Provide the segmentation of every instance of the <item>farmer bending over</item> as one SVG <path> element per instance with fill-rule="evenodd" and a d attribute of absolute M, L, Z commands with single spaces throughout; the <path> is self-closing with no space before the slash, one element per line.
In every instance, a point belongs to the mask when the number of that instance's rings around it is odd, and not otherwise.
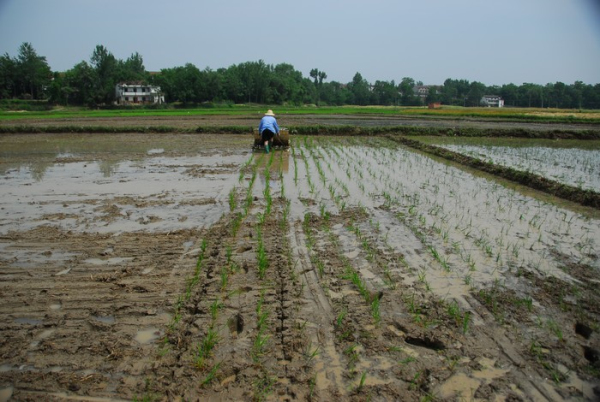
<path fill-rule="evenodd" d="M 274 114 L 272 110 L 268 110 L 265 114 L 261 121 L 258 129 L 265 147 L 266 153 L 270 153 L 269 152 L 270 145 L 272 140 L 275 135 L 279 135 L 279 128 Z"/>

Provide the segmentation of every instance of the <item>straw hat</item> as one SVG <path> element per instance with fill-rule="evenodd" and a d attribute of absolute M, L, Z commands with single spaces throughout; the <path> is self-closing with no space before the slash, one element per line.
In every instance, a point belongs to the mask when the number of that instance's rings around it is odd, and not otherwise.
<path fill-rule="evenodd" d="M 272 110 L 269 109 L 265 114 L 265 116 L 275 116 L 275 115 Z"/>

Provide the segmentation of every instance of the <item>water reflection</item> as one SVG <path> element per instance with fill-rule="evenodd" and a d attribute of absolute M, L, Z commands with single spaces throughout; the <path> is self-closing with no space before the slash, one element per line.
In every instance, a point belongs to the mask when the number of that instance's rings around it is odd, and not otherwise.
<path fill-rule="evenodd" d="M 102 173 L 105 178 L 111 177 L 117 170 L 119 166 L 120 162 L 119 160 L 103 160 L 98 162 L 99 169 Z"/>
<path fill-rule="evenodd" d="M 289 172 L 289 164 L 290 154 L 288 150 L 283 150 L 279 151 L 276 151 L 270 154 L 264 154 L 255 159 L 258 166 L 259 179 L 263 188 L 266 187 L 266 179 L 267 173 L 266 166 L 270 163 L 268 174 L 269 178 L 269 186 L 273 189 L 277 189 L 282 178 L 284 176 Z"/>

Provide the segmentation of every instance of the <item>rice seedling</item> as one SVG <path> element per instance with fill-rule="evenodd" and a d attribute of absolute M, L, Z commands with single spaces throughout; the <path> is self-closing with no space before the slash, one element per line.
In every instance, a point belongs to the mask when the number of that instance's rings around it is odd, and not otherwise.
<path fill-rule="evenodd" d="M 343 354 L 347 357 L 348 361 L 348 366 L 351 371 L 353 371 L 358 361 L 359 357 L 358 353 L 356 349 L 358 345 L 354 344 L 353 344 L 349 346 L 343 351 Z"/>
<path fill-rule="evenodd" d="M 216 377 L 216 373 L 220 366 L 222 362 L 219 362 L 212 367 L 207 374 L 203 379 L 200 384 L 201 388 L 211 383 Z"/>
<path fill-rule="evenodd" d="M 343 308 L 337 316 L 336 319 L 336 327 L 339 329 L 341 329 L 344 322 L 344 320 L 347 314 L 347 309 L 345 308 Z"/>
<path fill-rule="evenodd" d="M 217 298 L 211 303 L 210 308 L 211 318 L 213 323 L 215 322 L 218 314 L 219 309 L 223 306 L 222 305 Z"/>
<path fill-rule="evenodd" d="M 222 267 L 220 276 L 221 278 L 221 291 L 225 291 L 226 287 L 227 287 L 229 275 L 229 271 L 228 267 Z"/>
<path fill-rule="evenodd" d="M 380 300 L 378 297 L 374 297 L 371 303 L 371 313 L 374 320 L 376 324 L 379 324 L 381 320 L 380 311 Z"/>
<path fill-rule="evenodd" d="M 218 335 L 216 331 L 210 326 L 207 333 L 201 342 L 198 344 L 196 357 L 195 364 L 198 369 L 203 369 L 206 359 L 210 356 L 211 352 L 215 346 L 218 341 Z"/>
<path fill-rule="evenodd" d="M 311 362 L 315 357 L 319 355 L 319 346 L 318 346 L 313 350 L 311 350 L 312 343 L 309 343 L 309 344 L 307 348 L 305 356 L 306 356 L 307 362 Z"/>
<path fill-rule="evenodd" d="M 366 378 L 366 372 L 363 372 L 360 379 L 359 383 L 357 387 L 356 392 L 359 393 L 361 392 L 364 386 Z"/>
<path fill-rule="evenodd" d="M 237 206 L 237 193 L 235 188 L 232 188 L 229 193 L 229 207 L 231 212 L 233 212 Z"/>

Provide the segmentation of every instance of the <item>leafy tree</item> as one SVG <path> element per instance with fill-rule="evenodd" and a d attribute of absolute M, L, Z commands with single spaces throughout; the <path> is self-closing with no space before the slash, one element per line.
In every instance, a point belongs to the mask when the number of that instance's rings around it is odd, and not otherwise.
<path fill-rule="evenodd" d="M 319 105 L 320 97 L 321 92 L 323 84 L 323 80 L 327 78 L 327 74 L 326 73 L 315 68 L 311 70 L 309 75 L 313 78 L 317 96 L 316 98 L 316 102 L 317 106 Z"/>
<path fill-rule="evenodd" d="M 519 89 L 516 85 L 511 83 L 512 84 L 503 85 L 499 91 L 499 95 L 504 99 L 506 106 L 516 106 L 520 105 Z"/>
<path fill-rule="evenodd" d="M 0 99 L 5 98 L 9 98 L 16 97 L 17 93 L 17 79 L 16 75 L 17 71 L 16 65 L 16 61 L 11 58 L 6 52 L 3 56 L 0 56 Z"/>
<path fill-rule="evenodd" d="M 294 69 L 294 68 L 291 64 L 281 63 L 283 64 L 276 65 L 273 71 L 270 84 L 271 92 L 272 102 L 279 104 L 290 102 L 296 104 L 302 104 L 304 89 L 302 83 L 302 73 Z"/>
<path fill-rule="evenodd" d="M 119 69 L 117 76 L 119 81 L 127 82 L 136 81 L 143 81 L 147 80 L 147 73 L 144 66 L 142 56 L 136 52 L 123 62 L 122 61 L 118 61 Z"/>
<path fill-rule="evenodd" d="M 46 61 L 45 57 L 37 55 L 35 50 L 30 43 L 25 42 L 20 46 L 18 55 L 14 66 L 16 69 L 16 76 L 18 84 L 18 89 L 23 94 L 28 94 L 31 99 L 41 99 L 43 96 L 44 88 L 49 84 L 52 77 L 51 70 Z"/>
<path fill-rule="evenodd" d="M 399 93 L 395 83 L 393 80 L 390 82 L 377 80 L 373 87 L 373 103 L 380 105 L 394 105 L 398 103 L 399 99 Z"/>
<path fill-rule="evenodd" d="M 400 83 L 398 89 L 401 94 L 401 101 L 402 105 L 409 106 L 413 106 L 420 105 L 421 101 L 419 97 L 414 94 L 415 80 L 409 77 L 404 77 Z"/>
<path fill-rule="evenodd" d="M 527 107 L 543 107 L 544 103 L 544 89 L 541 85 L 530 83 L 524 83 L 520 88 L 519 93 L 521 98 L 523 99 L 522 106 Z"/>
<path fill-rule="evenodd" d="M 441 98 L 440 92 L 439 94 L 438 92 L 438 88 L 435 86 L 430 86 L 429 89 L 426 99 L 427 104 L 431 103 L 440 102 Z"/>
<path fill-rule="evenodd" d="M 361 105 L 368 105 L 370 102 L 370 86 L 368 82 L 363 78 L 361 74 L 357 72 L 353 78 L 352 82 L 348 84 L 348 88 L 351 95 L 349 98 L 349 102 L 352 104 Z"/>
<path fill-rule="evenodd" d="M 117 61 L 115 57 L 102 45 L 97 45 L 91 57 L 90 62 L 96 76 L 96 81 L 94 97 L 96 104 L 111 104 L 115 99 L 115 86 L 118 80 Z"/>
<path fill-rule="evenodd" d="M 467 96 L 467 106 L 481 106 L 481 100 L 486 93 L 486 86 L 482 83 L 475 81 L 470 84 L 469 89 Z"/>

